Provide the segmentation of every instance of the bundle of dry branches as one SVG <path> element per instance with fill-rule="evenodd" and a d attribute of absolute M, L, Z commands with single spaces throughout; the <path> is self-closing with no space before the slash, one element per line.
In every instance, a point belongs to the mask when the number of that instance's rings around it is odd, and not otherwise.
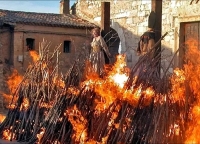
<path fill-rule="evenodd" d="M 86 58 L 84 54 L 79 55 L 77 59 L 65 77 L 60 77 L 56 69 L 58 68 L 58 62 L 53 63 L 52 58 L 58 53 L 58 47 L 54 52 L 52 56 L 49 56 L 47 45 L 40 48 L 40 56 L 37 62 L 28 68 L 23 80 L 16 91 L 14 96 L 18 96 L 18 100 L 14 108 L 10 110 L 6 118 L 0 127 L 1 137 L 6 129 L 11 133 L 11 139 L 15 139 L 19 141 L 25 141 L 31 143 L 35 142 L 48 144 L 55 143 L 59 143 L 63 144 L 70 143 L 153 143 L 160 143 L 183 142 L 184 136 L 184 119 L 181 115 L 184 111 L 185 104 L 184 101 L 174 102 L 169 91 L 173 85 L 166 74 L 161 79 L 159 74 L 158 67 L 159 56 L 151 60 L 148 54 L 141 58 L 131 71 L 129 78 L 124 87 L 127 91 L 131 89 L 136 89 L 142 86 L 141 91 L 151 86 L 154 90 L 154 95 L 149 99 L 146 98 L 145 93 L 140 94 L 136 106 L 121 98 L 117 98 L 103 111 L 99 111 L 95 109 L 97 101 L 101 96 L 92 88 L 85 86 L 80 86 L 80 83 L 83 78 L 83 70 Z M 177 135 L 174 128 L 175 123 L 179 123 L 179 131 L 183 133 Z M 136 84 L 132 80 L 136 72 L 138 77 Z M 29 103 L 27 106 L 25 100 Z M 52 66 L 56 64 L 55 68 Z"/>

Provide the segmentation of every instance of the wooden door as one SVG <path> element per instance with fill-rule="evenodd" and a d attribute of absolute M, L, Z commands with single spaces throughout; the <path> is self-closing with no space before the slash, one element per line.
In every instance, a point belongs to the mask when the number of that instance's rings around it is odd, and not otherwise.
<path fill-rule="evenodd" d="M 188 23 L 181 23 L 180 26 L 179 45 L 180 50 L 179 53 L 179 66 L 182 67 L 183 67 L 184 62 L 185 64 L 184 57 L 186 52 L 189 47 L 190 43 L 188 43 L 189 39 L 190 41 L 191 39 L 196 41 L 196 45 L 200 51 L 200 22 L 190 22 Z"/>
<path fill-rule="evenodd" d="M 185 26 L 185 41 L 184 39 L 186 46 L 186 50 L 189 46 L 189 43 L 186 43 L 190 40 L 192 40 L 196 41 L 195 43 L 195 47 L 196 45 L 199 49 L 200 47 L 200 41 L 199 43 L 200 37 L 200 22 L 196 22 L 192 23 L 186 23 Z"/>

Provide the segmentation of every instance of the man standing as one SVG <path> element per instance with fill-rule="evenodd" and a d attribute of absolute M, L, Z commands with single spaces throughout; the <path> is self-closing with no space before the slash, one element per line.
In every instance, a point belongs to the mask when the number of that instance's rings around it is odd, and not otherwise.
<path fill-rule="evenodd" d="M 154 54 L 154 50 L 151 50 L 152 48 L 155 44 L 155 34 L 154 30 L 155 22 L 155 13 L 153 12 L 151 12 L 148 20 L 148 30 L 145 32 L 144 33 L 140 38 L 140 41 L 138 42 L 137 53 L 140 55 L 144 55 L 149 52 L 150 52 L 150 57 L 153 58 Z"/>

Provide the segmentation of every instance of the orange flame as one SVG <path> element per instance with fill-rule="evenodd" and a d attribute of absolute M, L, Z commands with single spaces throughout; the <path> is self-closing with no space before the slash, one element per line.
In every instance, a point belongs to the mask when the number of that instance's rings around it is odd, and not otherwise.
<path fill-rule="evenodd" d="M 74 133 L 72 137 L 75 141 L 76 142 L 84 143 L 86 141 L 87 137 L 87 120 L 82 116 L 81 112 L 77 109 L 76 104 L 74 107 L 70 108 L 66 111 L 66 115 L 68 116 L 69 120 L 73 126 Z"/>
<path fill-rule="evenodd" d="M 0 114 L 0 123 L 2 123 L 6 117 L 5 115 Z"/>
<path fill-rule="evenodd" d="M 192 106 L 189 113 L 189 119 L 191 120 L 188 124 L 188 128 L 186 131 L 186 138 L 185 143 L 200 143 L 199 135 L 200 131 L 200 122 L 199 124 L 200 116 L 200 89 L 199 91 L 200 79 L 199 75 L 200 71 L 200 52 L 197 46 L 198 46 L 198 42 L 195 40 L 191 39 L 187 42 L 188 46 L 186 56 L 186 60 L 187 64 L 184 65 L 185 74 L 187 79 L 187 83 L 186 83 L 189 87 L 192 93 L 192 95 L 186 95 L 189 104 L 193 104 L 193 108 Z"/>
<path fill-rule="evenodd" d="M 41 131 L 38 135 L 37 133 L 38 143 L 40 143 L 41 139 L 43 136 L 45 132 L 45 128 L 41 128 Z"/>
<path fill-rule="evenodd" d="M 100 97 L 101 98 L 96 98 L 95 102 L 96 102 L 96 108 L 97 113 L 104 111 L 114 102 L 118 99 L 121 100 L 127 101 L 134 106 L 136 106 L 141 95 L 144 95 L 145 100 L 146 98 L 145 105 L 149 104 L 150 100 L 154 95 L 154 91 L 152 88 L 148 88 L 142 91 L 143 88 L 142 83 L 138 88 L 134 88 L 127 90 L 124 86 L 128 78 L 130 71 L 126 66 L 125 57 L 124 55 L 119 55 L 116 62 L 112 68 L 112 70 L 108 72 L 107 76 L 103 79 L 93 75 L 88 75 L 88 80 L 84 81 L 81 85 L 86 86 L 87 89 L 93 89 Z"/>
<path fill-rule="evenodd" d="M 31 58 L 32 56 L 33 62 L 35 62 L 39 60 L 39 56 L 37 52 L 35 51 L 29 51 Z"/>
<path fill-rule="evenodd" d="M 80 92 L 79 89 L 76 88 L 71 86 L 71 87 L 68 88 L 67 92 L 69 93 L 77 96 Z"/>
<path fill-rule="evenodd" d="M 170 94 L 172 101 L 172 102 L 176 103 L 174 102 L 180 101 L 184 101 L 185 97 L 185 85 L 184 85 L 186 78 L 185 74 L 183 70 L 175 69 L 173 74 L 171 78 L 171 82 L 172 86 L 171 91 L 172 93 Z"/>
<path fill-rule="evenodd" d="M 14 69 L 12 75 L 9 77 L 8 78 L 7 83 L 10 90 L 11 94 L 15 94 L 14 93 L 18 86 L 21 82 L 23 77 L 20 75 L 19 74 L 16 69 Z"/>
<path fill-rule="evenodd" d="M 117 58 L 117 60 L 114 66 L 112 71 L 108 74 L 109 76 L 107 77 L 121 88 L 123 88 L 126 81 L 127 81 L 129 73 L 129 69 L 126 67 L 125 56 L 123 55 L 118 55 Z"/>
<path fill-rule="evenodd" d="M 23 101 L 20 107 L 20 110 L 27 110 L 30 104 L 29 105 L 29 101 L 28 98 L 23 98 Z"/>
<path fill-rule="evenodd" d="M 11 140 L 12 137 L 12 140 L 15 136 L 15 134 L 11 132 L 12 128 L 11 126 L 10 129 L 7 129 L 3 131 L 3 135 L 2 139 L 7 140 Z"/>
<path fill-rule="evenodd" d="M 11 94 L 8 94 L 1 92 L 3 96 L 4 100 L 5 103 L 7 108 L 13 108 L 13 107 L 16 102 L 18 96 L 16 95 L 14 95 L 19 85 L 22 81 L 23 77 L 20 75 L 16 69 L 14 69 L 11 75 L 11 77 L 10 75 L 7 79 L 7 84 L 9 89 L 9 93 Z M 12 105 L 11 107 L 11 103 L 12 101 Z"/>
<path fill-rule="evenodd" d="M 53 83 L 62 88 L 65 88 L 65 82 L 60 78 L 56 76 L 53 78 Z"/>

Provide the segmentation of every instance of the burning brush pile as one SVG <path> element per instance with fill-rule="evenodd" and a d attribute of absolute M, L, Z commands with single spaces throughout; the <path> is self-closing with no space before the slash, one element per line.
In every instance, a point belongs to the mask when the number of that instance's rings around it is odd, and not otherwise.
<path fill-rule="evenodd" d="M 21 142 L 47 144 L 67 144 L 80 143 L 91 144 L 118 143 L 122 144 L 135 143 L 200 143 L 200 139 L 196 137 L 199 131 L 200 107 L 199 102 L 200 98 L 199 85 L 200 79 L 198 75 L 200 72 L 200 53 L 191 40 L 190 45 L 191 47 L 186 56 L 186 63 L 183 70 L 179 69 L 175 69 L 171 75 L 167 75 L 167 70 L 161 78 L 158 73 L 159 56 L 151 60 L 148 54 L 140 58 L 138 62 L 131 70 L 126 67 L 125 56 L 121 55 L 117 56 L 117 61 L 106 73 L 105 77 L 101 78 L 94 74 L 83 73 L 84 63 L 85 59 L 82 53 L 82 59 L 77 59 L 69 71 L 65 76 L 58 73 L 58 61 L 53 61 L 53 57 L 58 57 L 58 47 L 51 56 L 48 51 L 48 46 L 42 45 L 36 58 L 33 64 L 29 66 L 25 75 L 13 94 L 13 100 L 6 118 L 0 125 L 0 135 L 2 139 L 12 140 L 16 140 Z M 134 80 L 137 76 L 137 81 Z"/>

